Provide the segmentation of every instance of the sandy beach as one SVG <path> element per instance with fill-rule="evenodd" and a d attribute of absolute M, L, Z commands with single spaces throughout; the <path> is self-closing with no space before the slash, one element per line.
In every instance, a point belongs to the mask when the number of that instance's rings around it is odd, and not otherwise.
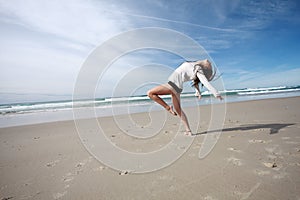
<path fill-rule="evenodd" d="M 137 174 L 115 170 L 106 166 L 93 157 L 84 147 L 78 135 L 74 121 L 57 122 L 5 128 L 0 129 L 0 200 L 15 199 L 88 199 L 94 200 L 149 199 L 202 199 L 206 200 L 229 199 L 300 199 L 300 97 L 293 97 L 289 98 L 272 99 L 230 103 L 226 104 L 226 118 L 220 137 L 210 154 L 203 159 L 198 159 L 198 153 L 206 135 L 213 132 L 206 132 L 211 118 L 209 105 L 198 108 L 185 108 L 190 120 L 195 116 L 200 108 L 201 118 L 200 127 L 196 130 L 193 143 L 177 161 L 167 167 L 153 172 Z M 180 126 L 178 117 L 168 116 L 167 121 L 158 134 L 148 139 L 139 139 L 128 136 L 115 123 L 113 117 L 104 117 L 98 119 L 107 137 L 116 145 L 129 151 L 138 153 L 157 149 L 170 141 Z M 149 120 L 149 113 L 138 113 L 131 116 L 141 126 L 146 126 Z M 132 131 L 136 128 L 128 126 L 125 131 Z M 165 110 L 154 113 L 160 115 L 165 115 Z M 82 120 L 88 127 L 89 120 Z"/>

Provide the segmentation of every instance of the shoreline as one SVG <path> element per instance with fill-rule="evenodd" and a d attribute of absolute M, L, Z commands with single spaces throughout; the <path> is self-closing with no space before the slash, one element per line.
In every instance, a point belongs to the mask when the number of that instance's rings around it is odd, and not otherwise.
<path fill-rule="evenodd" d="M 100 162 L 87 151 L 81 141 L 73 121 L 64 121 L 4 128 L 0 128 L 0 199 L 10 198 L 15 199 L 96 199 L 154 199 L 248 199 L 296 199 L 300 197 L 300 105 L 300 97 L 286 98 L 230 103 L 226 105 L 226 116 L 220 137 L 212 150 L 206 157 L 199 159 L 198 155 L 200 148 L 204 145 L 206 136 L 214 135 L 215 130 L 209 131 L 211 117 L 211 106 L 201 106 L 196 108 L 201 110 L 195 113 L 195 108 L 189 108 L 185 109 L 194 131 L 193 141 L 190 146 L 179 146 L 175 151 L 185 150 L 184 154 L 171 164 L 159 170 L 147 173 L 138 174 L 112 169 Z M 169 115 L 164 111 L 153 111 L 150 116 L 146 113 L 136 113 L 131 116 L 130 123 L 119 124 L 111 117 L 98 118 L 99 124 L 106 134 L 107 139 L 120 148 L 135 153 L 145 153 L 155 151 L 170 143 L 177 133 L 183 139 L 187 137 L 183 135 L 182 128 L 179 118 Z M 151 130 L 151 116 L 154 121 L 161 117 L 166 120 L 155 135 L 147 135 Z M 92 134 L 96 131 L 95 127 L 90 126 L 90 120 L 81 120 L 86 129 L 83 134 Z M 135 134 L 136 126 L 144 130 L 138 133 L 145 134 L 148 138 L 131 137 L 130 133 Z M 195 126 L 195 120 L 200 113 L 200 127 Z M 124 158 L 112 157 L 111 159 L 121 160 Z M 120 120 L 124 120 L 123 116 L 118 116 Z M 218 109 L 219 104 L 213 107 Z M 106 154 L 111 155 L 108 150 Z"/>
<path fill-rule="evenodd" d="M 47 111 L 34 113 L 14 114 L 10 115 L 10 114 L 5 115 L 0 117 L 0 129 L 2 128 L 19 127 L 17 126 L 35 125 L 49 123 L 74 121 L 73 109 L 68 110 L 54 111 Z M 264 99 L 251 99 L 239 101 L 220 102 L 213 99 L 215 102 L 212 104 L 202 104 L 183 107 L 183 109 L 187 109 L 199 107 L 204 107 L 221 104 L 226 104 L 226 105 L 239 103 L 255 101 L 261 101 L 277 99 L 296 98 L 300 97 L 300 96 L 288 96 L 286 97 L 272 97 Z M 97 117 L 98 118 L 107 117 L 111 117 L 115 115 L 111 112 L 110 114 L 106 113 Z M 159 108 L 154 111 L 163 111 L 163 109 L 154 102 L 151 103 Z M 135 111 L 129 114 L 145 113 L 149 113 L 144 111 Z M 96 117 L 89 117 L 85 116 L 79 119 L 90 119 Z M 118 115 L 129 115 L 125 113 L 115 114 Z M 204 101 L 202 100 L 197 100 L 195 96 L 194 101 Z M 92 108 L 85 108 L 88 109 L 94 109 Z"/>

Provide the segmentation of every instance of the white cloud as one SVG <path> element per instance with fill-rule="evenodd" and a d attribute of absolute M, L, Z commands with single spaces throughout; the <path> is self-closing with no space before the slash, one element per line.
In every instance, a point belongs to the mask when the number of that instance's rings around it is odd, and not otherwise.
<path fill-rule="evenodd" d="M 78 41 L 79 43 L 92 44 L 96 45 L 104 40 L 126 28 L 130 25 L 124 15 L 111 14 L 108 12 L 103 12 L 102 8 L 109 10 L 110 5 L 101 0 L 101 2 L 80 0 L 64 1 L 57 0 L 49 1 L 37 1 L 33 0 L 23 1 L 2 1 L 0 5 L 0 9 L 2 16 L 6 16 L 5 20 L 11 23 L 20 24 L 29 29 L 55 35 L 59 37 L 65 38 L 74 42 Z"/>
<path fill-rule="evenodd" d="M 47 48 L 42 48 L 31 46 L 30 43 L 25 46 L 22 45 L 18 46 L 6 46 L 4 51 L 0 54 L 1 69 L 0 80 L 0 92 L 40 93 L 45 94 L 50 93 L 63 94 L 72 92 L 73 83 L 75 79 L 82 60 L 82 57 L 51 49 Z"/>
<path fill-rule="evenodd" d="M 261 74 L 254 80 L 258 85 L 266 86 L 270 86 L 289 85 L 287 86 L 296 85 L 300 85 L 300 80 L 299 76 L 300 72 L 300 68 L 296 68 L 294 69 L 286 70 L 278 72 Z"/>
<path fill-rule="evenodd" d="M 240 3 L 236 13 L 240 16 L 234 19 L 234 23 L 237 28 L 245 30 L 256 30 L 264 28 L 274 21 L 278 19 L 283 20 L 290 20 L 286 16 L 287 13 L 290 14 L 289 12 L 294 5 L 294 2 L 290 1 L 272 0 L 274 1 L 264 1 L 254 0 L 252 1 L 240 1 Z"/>
<path fill-rule="evenodd" d="M 2 31 L 0 39 L 1 44 L 0 65 L 0 93 L 39 94 L 71 95 L 78 72 L 82 63 L 94 47 L 114 35 L 119 33 L 124 30 L 130 28 L 131 24 L 125 16 L 102 11 L 109 10 L 112 5 L 105 3 L 107 2 L 77 0 L 73 1 L 37 1 L 33 0 L 23 1 L 0 1 L 0 24 Z"/>
<path fill-rule="evenodd" d="M 240 2 L 240 0 L 233 0 L 229 1 L 223 0 L 211 0 L 210 2 L 212 7 L 215 14 L 218 18 L 221 21 L 218 23 L 221 23 L 225 21 L 228 17 L 228 15 L 232 12 L 239 6 Z"/>
<path fill-rule="evenodd" d="M 280 86 L 285 86 L 300 85 L 300 81 L 299 77 L 300 71 L 300 67 L 298 68 L 286 70 L 283 70 L 275 72 L 269 71 L 264 72 L 260 71 L 242 71 L 235 73 L 231 73 L 225 76 L 224 77 L 224 81 L 225 87 L 230 89 L 239 88 L 261 87 Z"/>
<path fill-rule="evenodd" d="M 113 75 L 118 78 L 115 79 L 109 84 L 106 83 L 110 81 L 106 79 L 114 77 L 112 76 L 105 76 L 106 80 L 103 80 L 98 86 L 96 96 L 99 96 L 104 93 L 110 96 L 126 96 L 139 95 L 143 94 L 146 95 L 146 91 L 155 85 L 160 84 L 166 83 L 169 75 L 173 72 L 173 68 L 155 63 L 147 63 L 149 64 L 132 67 L 131 70 L 123 71 L 123 73 L 115 74 Z"/>

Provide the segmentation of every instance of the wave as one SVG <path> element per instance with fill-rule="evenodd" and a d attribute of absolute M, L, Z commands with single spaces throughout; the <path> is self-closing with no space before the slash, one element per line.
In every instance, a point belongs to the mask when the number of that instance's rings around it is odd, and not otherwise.
<path fill-rule="evenodd" d="M 251 88 L 240 91 L 237 92 L 238 95 L 253 95 L 270 94 L 278 93 L 295 92 L 300 91 L 300 86 L 289 86 L 291 87 L 285 86 L 280 86 L 278 87 L 259 88 Z"/>
<path fill-rule="evenodd" d="M 94 108 L 92 107 L 101 108 L 108 108 L 114 106 L 130 105 L 134 105 L 138 106 L 147 105 L 154 102 L 146 95 L 142 95 L 138 96 L 120 97 L 115 97 L 99 98 L 88 100 L 78 100 L 74 101 L 70 100 L 59 101 L 45 102 L 23 103 L 11 104 L 4 104 L 0 105 L 0 115 L 12 114 L 16 114 L 38 112 L 52 111 L 65 110 L 76 108 Z M 252 88 L 235 89 L 220 91 L 221 94 L 225 96 L 229 96 L 233 97 L 246 96 L 271 95 L 281 93 L 285 93 L 300 92 L 300 86 L 280 86 L 278 87 Z M 183 102 L 195 97 L 195 93 L 183 93 L 181 96 Z M 206 91 L 201 94 L 205 98 L 211 96 L 210 92 Z M 169 101 L 171 97 L 167 95 L 161 97 L 167 101 Z"/>
<path fill-rule="evenodd" d="M 265 90 L 259 91 L 245 92 L 241 92 L 237 94 L 239 95 L 256 95 L 265 94 L 280 93 L 293 92 L 300 91 L 300 89 L 288 89 L 286 90 L 280 90 L 264 91 Z"/>

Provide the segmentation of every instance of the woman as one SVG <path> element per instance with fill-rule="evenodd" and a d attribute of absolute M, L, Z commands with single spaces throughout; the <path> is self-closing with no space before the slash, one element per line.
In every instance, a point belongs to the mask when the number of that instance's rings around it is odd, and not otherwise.
<path fill-rule="evenodd" d="M 185 134 L 191 136 L 192 134 L 188 121 L 186 114 L 182 110 L 180 102 L 180 95 L 182 91 L 183 87 L 183 83 L 189 81 L 193 81 L 193 85 L 196 91 L 196 95 L 201 100 L 201 93 L 199 89 L 199 83 L 203 84 L 215 97 L 221 100 L 223 99 L 216 89 L 209 83 L 215 76 L 215 72 L 213 72 L 212 66 L 209 60 L 202 60 L 191 62 L 183 62 L 171 75 L 168 80 L 167 84 L 160 85 L 155 87 L 147 92 L 147 95 L 153 100 L 162 106 L 168 111 L 172 114 L 176 116 L 178 112 L 178 114 L 184 124 L 186 129 Z M 176 111 L 174 111 L 172 106 L 168 105 L 164 100 L 159 97 L 159 95 L 171 95 L 173 105 Z"/>

